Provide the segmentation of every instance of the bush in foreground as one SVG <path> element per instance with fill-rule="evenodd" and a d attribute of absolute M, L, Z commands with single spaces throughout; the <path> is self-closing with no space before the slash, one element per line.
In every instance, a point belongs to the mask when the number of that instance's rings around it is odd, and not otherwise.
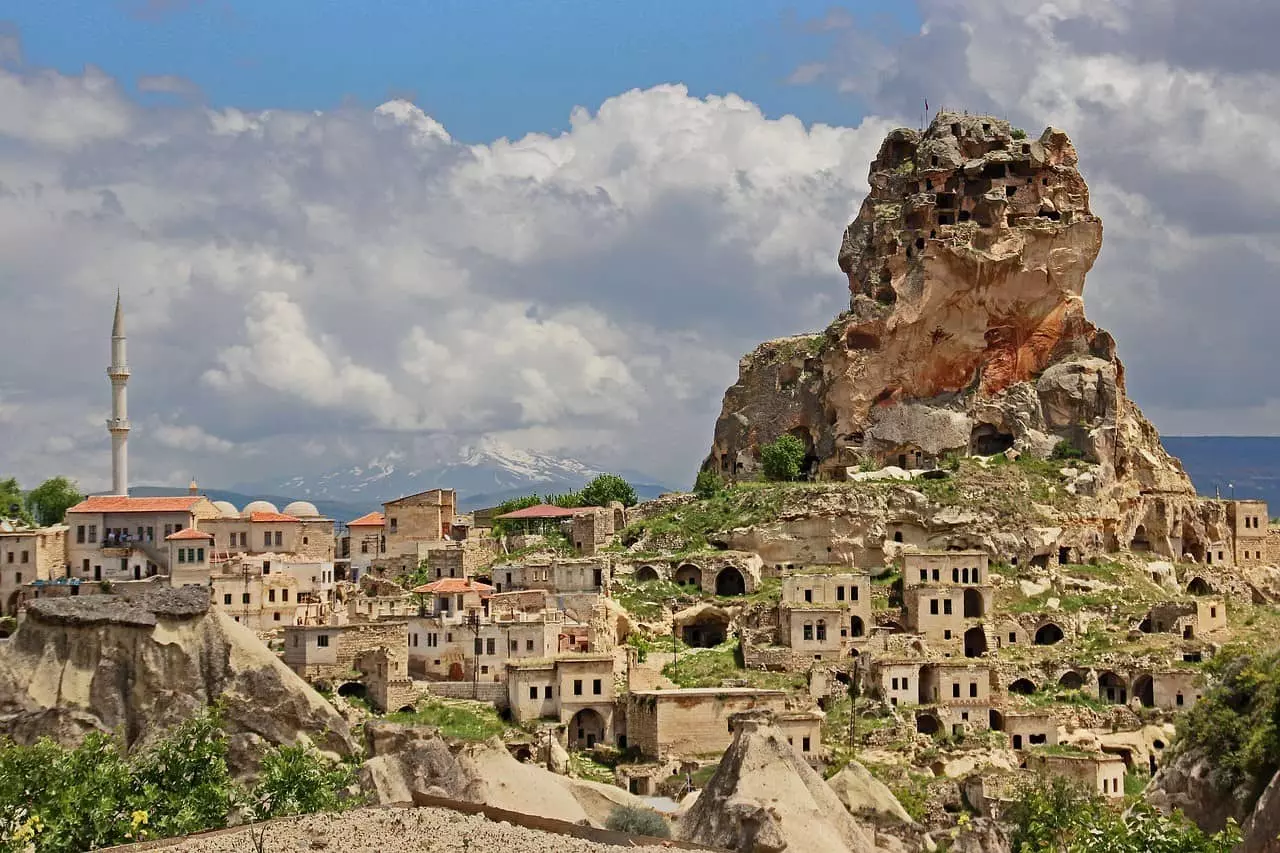
<path fill-rule="evenodd" d="M 618 806 L 610 813 L 605 827 L 610 830 L 635 835 L 641 835 L 660 838 L 668 838 L 671 830 L 663 817 L 654 811 L 638 807 Z"/>

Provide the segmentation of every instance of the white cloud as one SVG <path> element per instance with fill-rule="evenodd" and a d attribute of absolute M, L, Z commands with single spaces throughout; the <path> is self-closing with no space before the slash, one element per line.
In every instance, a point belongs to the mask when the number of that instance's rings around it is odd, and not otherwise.
<path fill-rule="evenodd" d="M 233 443 L 210 434 L 197 425 L 157 424 L 151 431 L 160 445 L 177 450 L 193 452 L 227 453 L 235 447 Z"/>

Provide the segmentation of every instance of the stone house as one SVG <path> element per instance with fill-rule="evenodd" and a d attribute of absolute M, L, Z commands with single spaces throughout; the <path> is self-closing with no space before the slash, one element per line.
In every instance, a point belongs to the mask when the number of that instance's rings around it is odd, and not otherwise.
<path fill-rule="evenodd" d="M 628 698 L 626 714 L 628 745 L 637 749 L 648 759 L 662 761 L 672 757 L 689 757 L 723 753 L 733 738 L 732 716 L 743 712 L 765 710 L 778 714 L 788 712 L 788 697 L 785 691 L 748 688 L 688 688 L 666 690 L 632 691 Z M 816 752 L 821 746 L 810 735 L 810 752 Z"/>
<path fill-rule="evenodd" d="M 380 621 L 342 625 L 288 625 L 284 627 L 284 663 L 301 677 L 313 683 L 327 682 L 343 693 L 345 683 L 363 680 L 357 664 L 357 658 L 368 651 L 384 650 L 393 666 L 387 677 L 400 678 L 407 676 L 408 624 L 404 621 Z"/>
<path fill-rule="evenodd" d="M 539 590 L 552 594 L 599 593 L 608 587 L 611 565 L 606 557 L 595 558 L 541 559 L 492 566 L 491 575 L 496 591 Z"/>
<path fill-rule="evenodd" d="M 625 747 L 615 726 L 616 687 L 613 672 L 614 660 L 612 654 L 569 654 L 548 659 L 507 662 L 508 702 L 513 719 L 518 723 L 550 718 L 565 726 L 566 745 L 571 749 L 589 748 L 599 743 L 615 743 Z"/>
<path fill-rule="evenodd" d="M 585 507 L 573 515 L 571 522 L 571 540 L 578 553 L 585 556 L 595 555 L 598 548 L 608 545 L 612 541 L 615 531 L 615 513 L 612 507 Z"/>
<path fill-rule="evenodd" d="M 1240 500 L 1228 502 L 1227 513 L 1233 540 L 1233 549 L 1235 565 L 1242 567 L 1262 565 L 1267 561 L 1267 545 L 1269 526 L 1268 506 L 1264 500 Z"/>
<path fill-rule="evenodd" d="M 1052 746 L 1059 742 L 1057 724 L 1053 715 L 1045 711 L 1031 711 L 1027 712 L 993 712 L 992 719 L 1008 735 L 1010 748 L 1017 750 L 1044 745 Z"/>
<path fill-rule="evenodd" d="M 295 561 L 291 556 L 246 554 L 211 563 L 209 579 L 212 608 L 225 611 L 237 621 L 256 630 L 271 630 L 288 625 L 310 624 L 315 625 L 334 624 L 345 621 L 345 613 L 336 609 L 334 597 L 335 583 L 335 568 L 332 562 Z"/>
<path fill-rule="evenodd" d="M 1175 633 L 1188 640 L 1225 628 L 1227 624 L 1225 601 L 1219 597 L 1198 597 L 1193 601 L 1176 601 L 1154 605 L 1137 627 L 1144 633 Z"/>
<path fill-rule="evenodd" d="M 1084 755 L 1032 753 L 1027 756 L 1027 769 L 1050 775 L 1064 777 L 1080 784 L 1090 791 L 1107 798 L 1118 799 L 1124 797 L 1125 764 L 1122 758 L 1101 753 Z"/>
<path fill-rule="evenodd" d="M 174 497 L 91 496 L 68 509 L 64 520 L 68 528 L 66 549 L 70 575 L 83 580 L 136 580 L 169 572 L 169 552 L 164 543 L 166 537 L 182 530 L 200 527 L 202 522 L 220 517 L 220 511 L 205 497 L 197 495 Z"/>
<path fill-rule="evenodd" d="M 391 649 L 384 646 L 359 652 L 355 657 L 354 666 L 361 676 L 361 682 L 365 688 L 365 695 L 374 707 L 386 714 L 394 710 L 412 710 L 419 694 L 407 672 L 407 663 L 403 649 Z"/>
<path fill-rule="evenodd" d="M 917 712 L 917 730 L 926 734 L 932 734 L 945 728 L 955 734 L 970 729 L 984 730 L 989 728 L 992 702 L 991 687 L 991 670 L 987 666 L 954 662 L 930 662 L 921 667 L 919 702 L 932 707 Z"/>
<path fill-rule="evenodd" d="M 496 619 L 477 613 L 477 620 L 469 624 L 465 615 L 447 612 L 409 618 L 408 646 L 409 670 L 414 676 L 430 680 L 500 682 L 507 676 L 507 663 L 514 660 L 541 660 L 554 656 L 557 652 L 563 617 L 559 611 L 546 610 L 536 613 L 503 614 L 508 618 Z"/>
<path fill-rule="evenodd" d="M 307 501 L 295 501 L 287 504 L 283 513 L 268 501 L 252 501 L 240 512 L 230 502 L 219 501 L 214 503 L 219 513 L 218 517 L 204 520 L 199 527 L 203 531 L 213 535 L 213 550 L 225 559 L 235 555 L 285 555 L 305 561 L 332 562 L 335 558 L 334 521 L 320 515 L 315 506 Z"/>
<path fill-rule="evenodd" d="M 641 582 L 663 579 L 682 585 L 696 587 L 706 593 L 724 596 L 744 595 L 754 592 L 764 575 L 764 562 L 757 553 L 744 551 L 718 551 L 711 554 L 691 555 L 679 560 L 638 560 L 617 564 L 616 569 L 622 574 L 630 572 L 636 581 Z"/>
<path fill-rule="evenodd" d="M 205 531 L 187 528 L 166 536 L 170 569 L 168 577 L 170 586 L 198 585 L 205 586 L 209 584 L 213 536 Z"/>
<path fill-rule="evenodd" d="M 0 519 L 0 616 L 15 616 L 22 600 L 23 586 L 37 580 L 46 581 L 67 576 L 67 526 L 59 524 L 46 527 L 27 527 L 5 519 Z"/>
<path fill-rule="evenodd" d="M 906 630 L 920 635 L 949 654 L 961 649 L 965 657 L 978 657 L 995 648 L 999 638 L 989 630 L 983 621 L 992 610 L 995 590 L 989 583 L 989 566 L 985 551 L 908 551 L 903 554 L 904 618 Z"/>
<path fill-rule="evenodd" d="M 1204 684 L 1202 673 L 1196 670 L 1169 670 L 1151 674 L 1151 704 L 1156 707 L 1168 710 L 1177 710 L 1193 707 L 1203 694 Z M 1135 681 L 1134 695 L 1143 696 Z"/>
<path fill-rule="evenodd" d="M 866 637 L 872 622 L 872 598 L 869 574 L 845 572 L 795 574 L 784 578 L 779 609 L 779 621 L 783 642 L 797 650 L 842 653 L 850 643 Z"/>
<path fill-rule="evenodd" d="M 355 582 L 370 569 L 372 560 L 386 554 L 385 520 L 383 513 L 375 511 L 362 516 L 347 523 L 346 532 L 341 544 L 342 557 L 349 561 L 348 580 Z"/>
<path fill-rule="evenodd" d="M 912 706 L 918 704 L 920 700 L 922 661 L 903 658 L 877 658 L 870 664 L 864 685 L 872 695 L 894 706 Z"/>
<path fill-rule="evenodd" d="M 418 543 L 441 542 L 450 538 L 456 514 L 456 492 L 451 489 L 433 489 L 383 503 L 385 550 L 387 554 L 396 555 L 405 553 Z"/>

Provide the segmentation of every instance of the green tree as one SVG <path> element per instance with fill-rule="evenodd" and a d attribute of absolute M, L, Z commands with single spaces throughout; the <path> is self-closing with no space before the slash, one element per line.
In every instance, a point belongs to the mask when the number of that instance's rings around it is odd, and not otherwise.
<path fill-rule="evenodd" d="M 700 499 L 706 500 L 714 497 L 722 491 L 724 486 L 722 478 L 714 471 L 705 469 L 698 472 L 693 489 L 694 495 Z"/>
<path fill-rule="evenodd" d="M 38 523 L 43 526 L 61 523 L 68 509 L 84 499 L 76 484 L 64 476 L 57 476 L 45 481 L 26 496 L 26 505 Z"/>
<path fill-rule="evenodd" d="M 15 517 L 24 522 L 31 524 L 35 522 L 27 510 L 24 495 L 16 478 L 11 477 L 0 481 L 0 518 L 7 517 Z"/>
<path fill-rule="evenodd" d="M 761 450 L 762 466 L 766 478 L 773 481 L 791 481 L 799 479 L 805 455 L 805 447 L 797 437 L 785 433 L 772 442 L 763 446 Z"/>
<path fill-rule="evenodd" d="M 163 837 L 187 834 L 225 825 L 227 816 L 233 805 L 233 785 L 227 762 L 227 740 L 216 712 L 208 712 L 183 722 L 153 747 L 136 758 L 132 768 L 131 811 L 146 812 L 148 829 L 153 834 Z"/>
<path fill-rule="evenodd" d="M 583 506 L 607 506 L 613 501 L 617 501 L 628 507 L 635 505 L 639 501 L 633 486 L 620 476 L 613 474 L 601 474 L 588 483 L 579 494 Z"/>
<path fill-rule="evenodd" d="M 269 750 L 262 759 L 258 781 L 252 796 L 251 812 L 256 819 L 337 810 L 343 806 L 345 790 L 355 781 L 350 766 L 326 760 L 317 750 L 302 746 L 281 746 Z"/>

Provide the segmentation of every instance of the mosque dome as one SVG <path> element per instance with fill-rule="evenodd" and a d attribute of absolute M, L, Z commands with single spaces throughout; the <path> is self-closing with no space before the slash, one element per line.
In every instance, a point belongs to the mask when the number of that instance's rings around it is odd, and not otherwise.
<path fill-rule="evenodd" d="M 227 501 L 216 501 L 212 503 L 219 512 L 222 518 L 233 518 L 238 517 L 240 513 L 233 504 Z"/>
<path fill-rule="evenodd" d="M 269 502 L 264 500 L 255 500 L 246 505 L 241 513 L 242 518 L 248 518 L 254 513 L 267 513 L 278 514 L 279 511 L 276 506 Z"/>
<path fill-rule="evenodd" d="M 309 502 L 298 500 L 288 504 L 282 509 L 283 514 L 299 518 L 311 518 L 321 516 L 315 505 Z"/>

